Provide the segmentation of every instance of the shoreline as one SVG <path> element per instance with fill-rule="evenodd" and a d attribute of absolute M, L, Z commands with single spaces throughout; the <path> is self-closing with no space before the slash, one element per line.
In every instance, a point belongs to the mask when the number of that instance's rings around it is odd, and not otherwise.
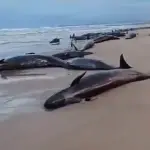
<path fill-rule="evenodd" d="M 36 52 L 40 54 L 42 53 L 46 53 L 53 54 L 70 48 L 70 43 L 69 36 L 74 33 L 76 33 L 76 35 L 79 35 L 90 32 L 96 33 L 97 32 L 102 32 L 111 31 L 115 29 L 117 30 L 126 28 L 127 29 L 131 28 L 133 26 L 137 28 L 132 31 L 134 31 L 139 29 L 142 30 L 147 30 L 146 28 L 150 28 L 150 24 L 134 25 L 126 25 L 126 23 L 124 28 L 124 25 L 115 25 L 109 26 L 105 25 L 91 26 L 80 26 L 57 28 L 50 28 L 52 27 L 45 28 L 25 29 L 0 30 L 1 34 L 0 48 L 1 50 L 0 54 L 1 58 L 8 58 L 12 56 L 26 54 L 24 53 L 32 52 Z M 57 46 L 51 46 L 48 42 L 57 36 L 62 38 L 61 44 L 56 47 Z M 85 44 L 80 43 L 82 44 L 78 46 L 81 47 Z M 139 26 L 145 26 L 140 28 L 139 27 Z"/>

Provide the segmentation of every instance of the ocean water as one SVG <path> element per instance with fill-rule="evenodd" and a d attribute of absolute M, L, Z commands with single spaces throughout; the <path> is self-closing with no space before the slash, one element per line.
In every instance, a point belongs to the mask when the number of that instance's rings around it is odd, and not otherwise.
<path fill-rule="evenodd" d="M 70 42 L 69 35 L 75 33 L 76 35 L 80 35 L 84 33 L 91 32 L 110 31 L 113 29 L 133 28 L 142 25 L 124 24 L 125 25 L 119 24 L 121 25 L 90 25 L 76 26 L 56 27 L 51 27 L 31 28 L 11 29 L 0 29 L 0 58 L 4 58 L 13 56 L 17 55 L 21 55 L 27 52 L 32 52 L 39 53 L 46 52 L 55 53 L 70 48 Z M 61 44 L 59 45 L 51 45 L 50 46 L 49 41 L 57 37 L 63 38 L 61 40 Z M 147 25 L 143 25 L 141 26 L 145 26 Z"/>

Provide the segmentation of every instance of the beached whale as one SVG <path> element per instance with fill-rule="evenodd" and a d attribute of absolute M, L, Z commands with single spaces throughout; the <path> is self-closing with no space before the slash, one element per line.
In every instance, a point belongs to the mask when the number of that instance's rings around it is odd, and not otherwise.
<path fill-rule="evenodd" d="M 25 69 L 35 68 L 50 67 L 59 67 L 68 68 L 68 63 L 58 58 L 51 56 L 38 55 L 34 55 L 30 54 L 32 55 L 25 55 L 17 56 L 6 59 L 2 59 L 0 62 L 0 71 L 4 70 L 8 70 Z"/>
<path fill-rule="evenodd" d="M 80 57 L 84 57 L 84 56 L 93 54 L 93 52 L 89 52 L 79 51 L 63 51 L 65 52 L 61 52 L 51 55 L 54 57 L 56 57 L 63 60 L 67 60 L 73 58 Z M 33 52 L 29 52 L 31 53 L 26 53 L 26 55 L 31 54 L 36 54 Z"/>
<path fill-rule="evenodd" d="M 87 37 L 83 35 L 79 36 L 70 36 L 70 38 L 77 41 L 80 40 L 87 40 Z"/>
<path fill-rule="evenodd" d="M 74 51 L 70 49 L 69 50 L 65 50 L 65 51 L 54 54 L 52 56 L 56 57 L 60 59 L 65 60 L 78 57 L 84 57 L 85 55 L 89 55 L 94 53 L 92 52 L 83 52 L 86 50 L 92 47 L 93 47 L 94 43 L 93 41 L 88 41 L 90 42 L 87 42 L 83 48 L 84 49 L 79 50 L 72 41 L 71 44 L 72 48 L 74 48 Z M 29 55 L 33 54 L 33 55 L 36 53 L 32 52 L 29 52 L 24 54 Z"/>
<path fill-rule="evenodd" d="M 103 32 L 99 33 L 101 32 L 95 33 L 88 33 L 78 36 L 72 35 L 74 36 L 70 36 L 70 39 L 79 40 L 84 40 L 95 39 L 101 36 L 109 36 L 122 37 L 126 35 L 126 33 L 124 31 L 120 30 L 114 30 L 116 31 L 108 32 Z"/>
<path fill-rule="evenodd" d="M 97 37 L 103 33 L 85 33 L 85 34 L 78 36 L 72 35 L 74 36 L 70 36 L 70 39 L 79 40 L 86 40 L 93 39 Z"/>
<path fill-rule="evenodd" d="M 77 58 L 73 60 L 72 59 L 69 63 L 70 66 L 72 66 L 72 69 L 81 70 L 105 70 L 118 69 L 122 68 L 123 69 L 128 69 L 132 67 L 125 61 L 123 54 L 121 54 L 120 57 L 120 63 L 119 67 L 112 66 L 100 60 L 85 58 Z"/>
<path fill-rule="evenodd" d="M 124 37 L 126 35 L 125 32 L 122 32 L 118 30 L 111 32 L 107 32 L 106 35 L 110 35 L 118 37 Z"/>
<path fill-rule="evenodd" d="M 130 33 L 126 35 L 125 39 L 131 39 L 136 37 L 137 36 L 136 33 Z"/>
<path fill-rule="evenodd" d="M 60 44 L 60 38 L 54 38 L 54 39 L 49 42 L 49 43 L 55 45 L 53 44 L 58 45 Z"/>
<path fill-rule="evenodd" d="M 84 36 L 88 39 L 93 39 L 101 35 L 103 33 L 98 33 L 100 32 L 96 33 L 88 33 L 81 35 Z"/>
<path fill-rule="evenodd" d="M 44 108 L 47 110 L 53 110 L 70 104 L 77 103 L 81 102 L 83 100 L 88 101 L 92 100 L 92 98 L 97 96 L 100 94 L 109 90 L 120 86 L 128 83 L 138 81 L 145 80 L 150 78 L 150 74 L 146 74 L 130 69 L 125 69 L 127 70 L 121 69 L 119 70 L 114 70 L 100 71 L 84 77 L 84 76 L 86 72 L 85 72 L 79 76 L 74 79 L 69 87 L 64 89 L 48 98 L 44 104 Z"/>
<path fill-rule="evenodd" d="M 119 40 L 120 38 L 116 36 L 110 35 L 103 35 L 99 36 L 99 37 L 94 39 L 95 44 L 96 43 L 100 43 L 105 41 L 114 40 Z"/>
<path fill-rule="evenodd" d="M 78 51 L 77 51 L 65 51 L 67 52 L 62 52 L 51 55 L 58 58 L 59 58 L 63 60 L 65 60 L 78 57 L 84 57 L 86 55 L 90 55 L 94 53 L 90 52 Z"/>

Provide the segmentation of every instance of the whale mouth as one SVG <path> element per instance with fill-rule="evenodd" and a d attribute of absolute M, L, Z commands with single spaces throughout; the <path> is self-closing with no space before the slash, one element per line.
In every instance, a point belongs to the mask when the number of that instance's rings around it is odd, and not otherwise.
<path fill-rule="evenodd" d="M 44 108 L 47 110 L 52 110 L 65 106 L 65 96 L 64 98 L 63 94 L 59 93 L 57 93 L 53 95 L 49 98 L 48 98 L 44 104 Z"/>

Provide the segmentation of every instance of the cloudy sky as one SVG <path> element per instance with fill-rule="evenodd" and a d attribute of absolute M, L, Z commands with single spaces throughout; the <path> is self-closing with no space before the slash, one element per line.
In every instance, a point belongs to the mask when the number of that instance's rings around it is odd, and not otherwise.
<path fill-rule="evenodd" d="M 26 23 L 28 22 L 28 26 L 33 23 L 38 25 L 39 27 L 40 25 L 40 20 L 44 21 L 43 22 L 42 26 L 45 25 L 45 26 L 50 24 L 48 23 L 59 24 L 67 24 L 71 22 L 74 24 L 74 23 L 79 22 L 84 23 L 84 21 L 87 23 L 93 20 L 93 22 L 97 19 L 101 20 L 101 22 L 108 22 L 112 20 L 119 21 L 119 20 L 123 21 L 123 20 L 127 21 L 128 20 L 130 21 L 134 19 L 138 21 L 142 20 L 146 20 L 150 19 L 149 17 L 150 13 L 150 0 L 90 0 L 37 0 L 6 0 L 2 2 L 0 2 L 0 19 L 1 17 L 0 27 L 3 26 L 7 26 L 9 23 L 9 26 L 13 25 L 14 27 L 14 24 L 19 26 L 21 21 L 23 25 L 23 23 L 27 22 Z"/>

